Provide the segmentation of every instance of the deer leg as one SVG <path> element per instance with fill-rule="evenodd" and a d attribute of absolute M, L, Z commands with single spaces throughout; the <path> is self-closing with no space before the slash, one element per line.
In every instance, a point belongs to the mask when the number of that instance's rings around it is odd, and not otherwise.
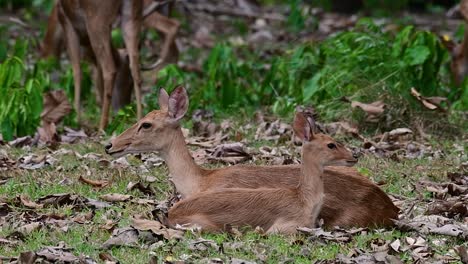
<path fill-rule="evenodd" d="M 124 41 L 127 49 L 130 63 L 130 68 L 132 75 L 137 107 L 137 117 L 138 119 L 142 118 L 141 91 L 141 81 L 138 49 L 140 28 L 141 28 L 142 5 L 142 1 L 136 1 L 124 0 L 122 7 L 122 29 Z"/>
<path fill-rule="evenodd" d="M 163 39 L 164 39 L 158 63 L 163 65 L 166 63 L 176 63 L 178 59 L 178 51 L 177 47 L 175 43 L 175 39 L 180 26 L 180 24 L 177 20 L 169 18 L 156 12 L 154 12 L 145 18 L 143 22 L 147 28 L 153 28 L 164 35 Z"/>
<path fill-rule="evenodd" d="M 131 102 L 131 96 L 133 88 L 133 80 L 129 66 L 129 62 L 127 54 L 125 50 L 119 50 L 118 59 L 117 71 L 116 78 L 113 91 L 112 100 L 112 107 L 114 112 L 116 112 L 123 107 Z"/>
<path fill-rule="evenodd" d="M 45 58 L 54 55 L 58 60 L 61 54 L 64 42 L 63 37 L 63 31 L 59 20 L 58 9 L 60 8 L 58 3 L 55 4 L 48 18 L 47 27 L 43 41 L 41 45 L 41 57 Z"/>
<path fill-rule="evenodd" d="M 70 20 L 65 16 L 61 15 L 59 17 L 64 29 L 67 49 L 72 67 L 74 82 L 74 104 L 75 110 L 77 114 L 77 120 L 80 124 L 81 116 L 80 98 L 81 92 L 81 82 L 82 74 L 80 64 L 80 56 L 81 58 L 80 49 L 80 44 L 77 32 L 75 30 L 72 25 Z"/>
<path fill-rule="evenodd" d="M 101 116 L 99 128 L 103 131 L 108 124 L 109 116 L 110 103 L 112 99 L 112 92 L 115 80 L 116 71 L 116 67 L 114 59 L 110 36 L 111 36 L 111 24 L 107 25 L 102 23 L 98 17 L 94 16 L 88 16 L 86 22 L 86 26 L 90 41 L 94 54 L 97 54 L 96 59 L 99 69 L 102 73 L 102 79 L 104 84 Z"/>
<path fill-rule="evenodd" d="M 102 107 L 103 91 L 103 87 L 102 72 L 100 69 L 99 65 L 95 64 L 97 65 L 93 65 L 92 70 L 92 76 L 94 85 L 96 89 L 95 90 L 96 102 L 98 106 Z"/>

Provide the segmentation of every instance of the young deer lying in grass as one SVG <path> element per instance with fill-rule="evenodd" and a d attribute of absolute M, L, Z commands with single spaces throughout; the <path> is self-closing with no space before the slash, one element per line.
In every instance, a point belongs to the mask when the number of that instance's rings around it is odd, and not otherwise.
<path fill-rule="evenodd" d="M 177 190 L 185 199 L 199 192 L 224 188 L 261 188 L 296 187 L 302 170 L 299 165 L 277 166 L 255 166 L 239 165 L 210 170 L 202 168 L 196 164 L 186 146 L 185 140 L 180 127 L 179 121 L 186 113 L 188 106 L 188 97 L 184 87 L 178 87 L 169 96 L 164 89 L 160 89 L 159 102 L 161 110 L 154 110 L 130 128 L 112 140 L 111 144 L 106 146 L 106 152 L 116 157 L 131 153 L 137 153 L 158 151 L 165 160 Z M 360 175 L 354 168 L 344 167 L 326 167 L 324 171 L 324 177 L 325 198 L 319 217 L 324 219 L 325 226 L 356 226 L 365 227 L 394 225 L 391 219 L 396 219 L 398 215 L 398 209 L 381 189 L 366 178 Z"/>
<path fill-rule="evenodd" d="M 327 135 L 313 133 L 311 125 L 303 113 L 296 113 L 293 127 L 296 135 L 303 141 L 302 152 L 302 166 L 297 186 L 293 187 L 285 186 L 274 188 L 262 188 L 254 189 L 240 188 L 222 189 L 199 193 L 174 205 L 169 211 L 168 220 L 169 225 L 174 226 L 178 224 L 192 224 L 200 227 L 206 231 L 221 231 L 231 227 L 241 227 L 246 226 L 255 227 L 259 226 L 268 233 L 283 233 L 290 234 L 296 232 L 297 227 L 305 226 L 309 227 L 313 226 L 322 206 L 324 194 L 323 179 L 322 181 L 324 165 L 351 166 L 358 162 L 350 151 Z"/>

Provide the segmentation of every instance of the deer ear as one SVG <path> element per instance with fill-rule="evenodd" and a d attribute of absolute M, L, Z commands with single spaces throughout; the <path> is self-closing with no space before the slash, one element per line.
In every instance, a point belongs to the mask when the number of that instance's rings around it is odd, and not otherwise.
<path fill-rule="evenodd" d="M 168 106 L 169 96 L 167 92 L 164 88 L 160 88 L 159 93 L 158 99 L 158 103 L 160 107 L 161 110 L 168 110 Z"/>
<path fill-rule="evenodd" d="M 298 137 L 303 141 L 309 141 L 313 138 L 313 134 L 310 123 L 309 122 L 304 114 L 300 112 L 297 112 L 294 119 L 293 125 L 293 129 L 297 137 Z"/>
<path fill-rule="evenodd" d="M 178 86 L 171 94 L 169 97 L 168 102 L 168 110 L 169 116 L 177 121 L 184 117 L 187 111 L 189 102 L 188 96 L 186 90 L 183 86 Z"/>

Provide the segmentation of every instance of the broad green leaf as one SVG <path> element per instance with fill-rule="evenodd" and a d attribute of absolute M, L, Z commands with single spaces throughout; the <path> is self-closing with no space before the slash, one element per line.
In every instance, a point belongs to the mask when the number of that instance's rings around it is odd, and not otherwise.
<path fill-rule="evenodd" d="M 422 64 L 427 60 L 431 53 L 428 47 L 426 46 L 419 45 L 417 46 L 409 47 L 405 52 L 404 59 L 407 64 L 413 66 Z"/>

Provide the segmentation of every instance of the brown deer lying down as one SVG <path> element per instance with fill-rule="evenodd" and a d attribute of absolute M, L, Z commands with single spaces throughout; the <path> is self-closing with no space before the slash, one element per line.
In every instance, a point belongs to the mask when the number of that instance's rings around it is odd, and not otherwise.
<path fill-rule="evenodd" d="M 311 125 L 303 113 L 296 113 L 293 127 L 296 135 L 303 141 L 302 152 L 302 164 L 297 186 L 291 187 L 286 185 L 273 188 L 260 188 L 256 189 L 240 188 L 221 189 L 199 193 L 177 203 L 169 211 L 167 223 L 171 226 L 189 224 L 201 227 L 204 231 L 222 231 L 228 228 L 248 226 L 253 227 L 260 227 L 268 233 L 284 233 L 289 234 L 297 232 L 297 227 L 313 227 L 322 206 L 324 193 L 323 180 L 324 165 L 353 166 L 357 161 L 350 151 L 327 135 L 313 133 Z"/>
<path fill-rule="evenodd" d="M 301 170 L 299 165 L 281 166 L 255 166 L 239 165 L 210 170 L 202 168 L 196 164 L 186 146 L 184 137 L 181 130 L 179 121 L 186 113 L 188 106 L 188 97 L 186 91 L 183 87 L 178 87 L 169 96 L 164 89 L 160 89 L 159 102 L 161 110 L 154 110 L 130 128 L 114 139 L 106 147 L 106 152 L 116 157 L 131 153 L 136 153 L 157 151 L 165 160 L 177 190 L 185 199 L 203 191 L 225 188 L 267 188 L 288 187 L 292 188 L 298 185 Z M 332 227 L 337 225 L 345 227 L 356 226 L 362 227 L 385 226 L 393 225 L 392 219 L 396 219 L 398 215 L 398 209 L 381 189 L 359 173 L 354 168 L 344 167 L 326 167 L 324 171 L 324 202 L 319 217 L 324 219 L 325 226 Z"/>

